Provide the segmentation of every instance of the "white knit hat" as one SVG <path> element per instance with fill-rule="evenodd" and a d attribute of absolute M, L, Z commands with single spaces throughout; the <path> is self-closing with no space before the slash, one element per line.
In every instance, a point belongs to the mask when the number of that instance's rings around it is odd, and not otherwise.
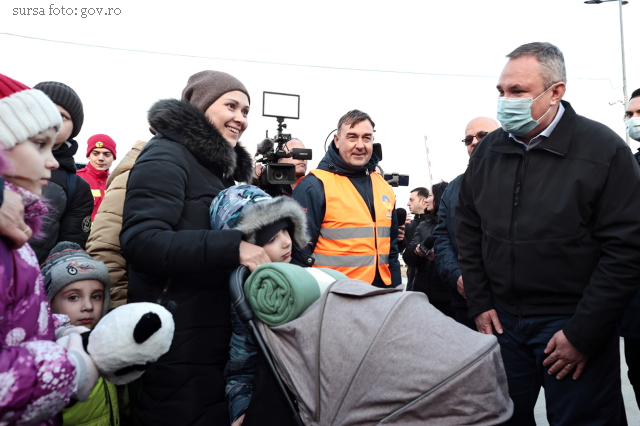
<path fill-rule="evenodd" d="M 31 88 L 0 73 L 0 149 L 7 150 L 37 134 L 53 127 L 58 131 L 61 127 L 62 121 L 60 112 L 46 94 L 39 90 Z"/>

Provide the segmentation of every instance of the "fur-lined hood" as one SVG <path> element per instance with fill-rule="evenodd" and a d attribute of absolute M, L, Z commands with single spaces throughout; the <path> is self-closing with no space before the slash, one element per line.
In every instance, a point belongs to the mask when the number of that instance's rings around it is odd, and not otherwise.
<path fill-rule="evenodd" d="M 283 219 L 287 219 L 291 222 L 292 226 L 289 230 L 293 243 L 299 248 L 306 246 L 310 240 L 307 224 L 307 218 L 302 208 L 293 198 L 282 196 L 273 199 L 256 203 L 247 207 L 243 210 L 237 225 L 234 229 L 242 231 L 248 243 L 255 244 L 257 231 L 271 224 Z"/>
<path fill-rule="evenodd" d="M 148 120 L 151 127 L 159 132 L 180 143 L 192 152 L 203 164 L 211 164 L 216 168 L 220 168 L 225 179 L 230 177 L 239 182 L 249 182 L 253 171 L 253 163 L 249 153 L 239 142 L 234 149 L 230 145 L 208 119 L 194 105 L 175 99 L 165 99 L 157 102 L 151 107 L 148 113 Z"/>

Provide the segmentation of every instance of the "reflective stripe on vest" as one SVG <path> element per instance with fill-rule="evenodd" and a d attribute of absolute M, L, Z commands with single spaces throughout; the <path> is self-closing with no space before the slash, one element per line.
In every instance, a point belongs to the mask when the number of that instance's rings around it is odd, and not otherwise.
<path fill-rule="evenodd" d="M 325 215 L 321 225 L 320 234 L 313 253 L 315 260 L 314 267 L 328 267 L 342 272 L 350 278 L 372 283 L 375 278 L 376 266 L 385 285 L 391 285 L 391 274 L 389 268 L 389 260 L 392 212 L 395 205 L 395 196 L 392 189 L 381 176 L 375 173 L 371 175 L 375 216 L 374 221 L 367 205 L 349 178 L 321 170 L 313 170 L 311 173 L 323 182 L 326 204 Z"/>

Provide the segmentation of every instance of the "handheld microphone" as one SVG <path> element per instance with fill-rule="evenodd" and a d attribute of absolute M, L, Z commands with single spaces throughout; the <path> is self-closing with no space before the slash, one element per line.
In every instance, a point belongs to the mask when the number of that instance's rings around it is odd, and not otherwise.
<path fill-rule="evenodd" d="M 397 208 L 396 211 L 397 218 L 398 222 L 398 226 L 402 226 L 405 224 L 407 215 L 407 211 L 403 208 Z"/>

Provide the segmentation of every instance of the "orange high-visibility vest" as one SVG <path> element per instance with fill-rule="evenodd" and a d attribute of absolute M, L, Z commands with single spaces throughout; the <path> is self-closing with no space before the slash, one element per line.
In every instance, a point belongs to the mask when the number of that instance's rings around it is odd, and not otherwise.
<path fill-rule="evenodd" d="M 319 236 L 313 254 L 315 261 L 314 267 L 324 267 L 338 270 L 352 279 L 357 279 L 370 283 L 374 281 L 377 267 L 381 277 L 386 285 L 392 285 L 389 261 L 392 214 L 395 204 L 395 195 L 388 183 L 377 173 L 370 174 L 373 191 L 373 203 L 375 214 L 375 221 L 373 221 L 369 208 L 349 178 L 333 173 L 321 170 L 310 171 L 324 184 L 326 210 Z"/>

